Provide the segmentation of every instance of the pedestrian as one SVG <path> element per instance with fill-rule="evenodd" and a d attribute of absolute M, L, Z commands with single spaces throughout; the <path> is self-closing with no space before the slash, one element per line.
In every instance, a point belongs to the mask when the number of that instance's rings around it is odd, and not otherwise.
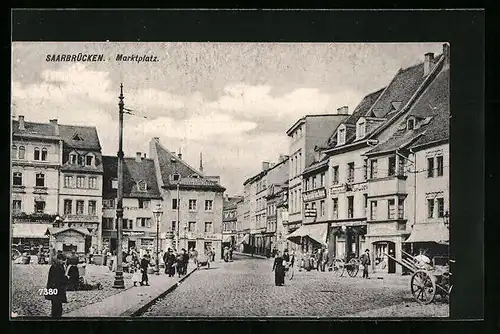
<path fill-rule="evenodd" d="M 275 285 L 278 286 L 283 286 L 284 284 L 285 270 L 283 262 L 284 262 L 283 257 L 282 257 L 280 252 L 278 250 L 276 257 L 275 257 L 272 271 L 274 271 L 275 275 Z"/>
<path fill-rule="evenodd" d="M 148 257 L 147 259 L 147 255 L 144 255 L 141 261 L 140 266 L 142 274 L 142 278 L 140 284 L 142 286 L 144 285 L 149 286 L 148 277 L 148 270 L 150 263 Z"/>
<path fill-rule="evenodd" d="M 233 251 L 234 247 L 230 247 L 229 250 L 229 260 L 232 261 L 233 261 Z"/>
<path fill-rule="evenodd" d="M 185 275 L 187 274 L 187 268 L 189 261 L 189 255 L 184 248 L 183 250 L 182 248 L 182 264 L 183 268 L 182 270 L 182 274 Z"/>
<path fill-rule="evenodd" d="M 79 282 L 79 276 L 80 278 L 78 267 L 79 260 L 75 250 L 73 250 L 72 253 L 67 262 L 68 262 L 67 272 L 66 274 L 69 278 L 68 290 L 70 291 L 74 291 L 78 290 Z"/>
<path fill-rule="evenodd" d="M 68 281 L 65 271 L 63 263 L 65 260 L 64 254 L 58 254 L 54 262 L 49 269 L 47 285 L 46 284 L 47 292 L 44 298 L 51 301 L 51 317 L 55 317 L 58 318 L 62 316 L 62 304 L 67 303 L 66 288 Z"/>
<path fill-rule="evenodd" d="M 225 247 L 224 248 L 223 255 L 225 263 L 226 262 L 230 261 L 229 260 L 229 250 L 227 246 Z"/>
<path fill-rule="evenodd" d="M 368 267 L 371 263 L 369 251 L 369 249 L 366 249 L 364 254 L 361 255 L 360 259 L 363 266 L 363 278 L 369 279 L 368 274 Z"/>
<path fill-rule="evenodd" d="M 133 262 L 131 266 L 132 266 L 132 279 L 134 286 L 136 286 L 138 285 L 136 284 L 141 282 L 141 275 L 139 263 Z"/>

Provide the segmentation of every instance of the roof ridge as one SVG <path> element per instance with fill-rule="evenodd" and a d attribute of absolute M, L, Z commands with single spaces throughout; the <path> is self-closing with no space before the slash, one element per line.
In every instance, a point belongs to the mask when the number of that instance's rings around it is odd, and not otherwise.
<path fill-rule="evenodd" d="M 176 159 L 182 163 L 187 167 L 192 170 L 196 173 L 200 175 L 201 178 L 206 179 L 204 176 L 204 174 L 199 171 L 195 168 L 190 165 L 181 158 L 180 158 L 176 155 L 175 155 L 167 149 L 158 141 L 154 143 L 158 145 L 159 145 L 161 149 L 162 149 L 168 153 L 168 154 Z"/>

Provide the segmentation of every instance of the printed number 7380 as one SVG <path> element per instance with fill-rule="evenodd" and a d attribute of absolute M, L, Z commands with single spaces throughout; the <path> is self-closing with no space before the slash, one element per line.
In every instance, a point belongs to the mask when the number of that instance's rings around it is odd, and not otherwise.
<path fill-rule="evenodd" d="M 37 291 L 39 291 L 39 295 L 44 295 L 42 296 L 51 295 L 56 295 L 58 294 L 58 290 L 57 288 L 51 289 L 53 288 L 46 289 L 48 288 L 42 288 Z"/>

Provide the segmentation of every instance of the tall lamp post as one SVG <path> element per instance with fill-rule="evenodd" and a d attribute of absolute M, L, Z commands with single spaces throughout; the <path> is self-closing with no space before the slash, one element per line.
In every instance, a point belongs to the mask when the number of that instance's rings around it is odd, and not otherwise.
<path fill-rule="evenodd" d="M 175 247 L 176 251 L 179 251 L 179 245 L 180 239 L 179 241 L 180 235 L 180 190 L 179 186 L 180 180 L 180 175 L 178 175 L 178 179 L 175 181 L 177 182 L 176 187 L 176 192 L 177 212 L 177 220 L 174 233 L 175 233 Z M 173 158 L 171 158 L 171 163 L 173 163 L 175 167 L 174 168 L 176 171 L 177 167 L 177 159 Z"/>
<path fill-rule="evenodd" d="M 159 227 L 161 220 L 162 215 L 163 213 L 161 210 L 161 205 L 159 202 L 156 206 L 156 208 L 153 212 L 156 222 L 156 261 L 155 274 L 159 276 Z"/>
<path fill-rule="evenodd" d="M 116 288 L 123 289 L 124 285 L 122 261 L 122 245 L 123 211 L 123 159 L 124 155 L 123 150 L 123 119 L 124 107 L 123 84 L 120 85 L 119 108 L 119 147 L 117 155 L 118 159 L 118 166 L 117 170 L 118 178 L 117 201 L 116 215 L 117 219 L 117 265 L 115 275 L 115 279 L 113 287 Z"/>

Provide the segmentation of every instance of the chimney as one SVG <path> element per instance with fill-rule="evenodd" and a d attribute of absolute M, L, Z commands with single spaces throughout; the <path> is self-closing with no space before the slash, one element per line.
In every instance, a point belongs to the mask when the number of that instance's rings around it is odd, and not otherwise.
<path fill-rule="evenodd" d="M 153 137 L 153 141 L 157 143 L 159 143 L 160 142 L 159 137 Z"/>
<path fill-rule="evenodd" d="M 182 158 L 181 148 L 179 148 L 179 153 L 177 154 L 179 159 L 183 159 Z"/>
<path fill-rule="evenodd" d="M 145 152 L 143 155 L 143 159 L 146 159 L 147 157 Z"/>
<path fill-rule="evenodd" d="M 270 163 L 268 162 L 262 162 L 262 171 L 264 171 L 268 169 L 269 169 L 270 165 Z"/>
<path fill-rule="evenodd" d="M 199 169 L 202 174 L 203 172 L 203 163 L 202 156 L 202 152 L 200 152 L 200 156 Z"/>
<path fill-rule="evenodd" d="M 450 64 L 450 47 L 448 43 L 444 43 L 443 46 L 443 54 L 445 66 Z"/>
<path fill-rule="evenodd" d="M 59 136 L 59 132 L 58 121 L 57 119 L 53 119 L 49 120 L 50 123 L 54 125 L 54 132 L 55 136 Z"/>
<path fill-rule="evenodd" d="M 18 117 L 19 123 L 19 130 L 25 130 L 25 125 L 24 116 L 19 115 L 21 116 Z"/>
<path fill-rule="evenodd" d="M 434 53 L 433 53 L 430 52 L 425 54 L 424 67 L 424 76 L 427 76 L 432 70 L 434 62 Z"/>
<path fill-rule="evenodd" d="M 141 162 L 142 160 L 141 158 L 142 154 L 141 152 L 136 152 L 136 162 Z"/>

